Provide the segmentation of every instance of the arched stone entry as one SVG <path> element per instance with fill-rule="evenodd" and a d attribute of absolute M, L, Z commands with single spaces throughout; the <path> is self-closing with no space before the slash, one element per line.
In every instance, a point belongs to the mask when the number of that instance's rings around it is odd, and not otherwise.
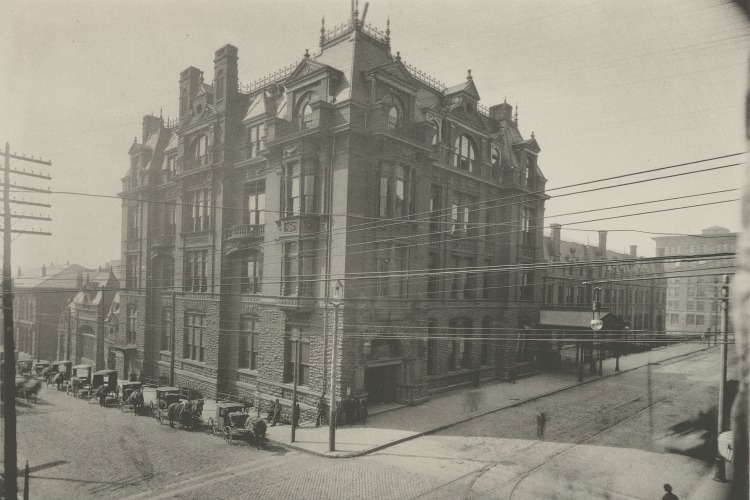
<path fill-rule="evenodd" d="M 368 404 L 373 405 L 391 403 L 397 400 L 399 383 L 402 375 L 403 351 L 399 341 L 395 339 L 374 339 L 371 345 L 371 351 L 367 361 L 367 367 L 365 371 L 365 387 L 368 393 Z"/>

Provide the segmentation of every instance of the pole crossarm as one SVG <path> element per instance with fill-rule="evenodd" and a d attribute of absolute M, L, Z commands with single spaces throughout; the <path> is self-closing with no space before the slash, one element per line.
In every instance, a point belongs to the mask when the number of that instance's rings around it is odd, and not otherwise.
<path fill-rule="evenodd" d="M 51 166 L 52 162 L 49 160 L 36 159 L 32 157 L 26 157 L 22 155 L 18 155 L 14 153 L 15 154 L 9 154 L 5 155 L 9 158 L 35 163 Z"/>
<path fill-rule="evenodd" d="M 20 171 L 11 169 L 10 172 L 11 174 L 15 174 L 28 176 L 42 179 L 47 180 L 52 180 L 51 176 L 46 175 L 42 174 L 38 174 L 33 172 Z"/>
<path fill-rule="evenodd" d="M 34 202 L 27 201 L 23 200 L 18 200 L 12 199 L 14 200 L 8 200 L 9 203 L 13 203 L 22 205 L 35 206 L 47 208 L 51 208 L 51 205 L 49 204 Z M 0 202 L 4 202 L 7 200 L 0 198 Z"/>
<path fill-rule="evenodd" d="M 53 234 L 50 232 L 39 231 L 27 230 L 22 230 L 12 229 L 11 228 L 10 233 L 21 234 L 30 234 L 37 235 L 50 236 Z M 5 232 L 4 228 L 0 228 L 0 232 Z"/>
<path fill-rule="evenodd" d="M 53 220 L 49 217 L 37 216 L 22 215 L 14 214 L 10 214 L 11 218 L 23 219 L 27 219 L 45 221 L 50 221 Z M 0 214 L 1 217 L 4 214 Z"/>
<path fill-rule="evenodd" d="M 43 189 L 20 185 L 14 184 L 8 184 L 8 188 L 18 189 L 31 192 L 47 194 L 51 194 L 51 191 L 48 189 Z M 1 186 L 7 186 L 3 183 L 0 183 Z"/>

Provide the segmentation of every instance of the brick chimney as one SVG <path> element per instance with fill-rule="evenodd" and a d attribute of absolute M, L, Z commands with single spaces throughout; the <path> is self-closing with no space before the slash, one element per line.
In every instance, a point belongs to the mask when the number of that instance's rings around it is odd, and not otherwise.
<path fill-rule="evenodd" d="M 551 232 L 551 241 L 552 245 L 551 252 L 553 258 L 560 256 L 561 224 L 552 223 L 554 224 L 550 224 Z"/>
<path fill-rule="evenodd" d="M 149 137 L 160 130 L 163 125 L 163 118 L 150 115 L 146 115 L 143 117 L 142 132 L 142 142 L 145 144 Z"/>
<path fill-rule="evenodd" d="M 637 245 L 630 245 L 630 257 L 632 258 L 636 258 L 637 256 Z"/>
<path fill-rule="evenodd" d="M 493 120 L 500 121 L 505 120 L 509 121 L 512 120 L 513 108 L 511 105 L 506 102 L 490 107 L 490 116 Z"/>
<path fill-rule="evenodd" d="M 598 248 L 600 253 L 602 257 L 606 257 L 607 243 L 607 231 L 598 231 L 599 239 L 599 244 Z"/>

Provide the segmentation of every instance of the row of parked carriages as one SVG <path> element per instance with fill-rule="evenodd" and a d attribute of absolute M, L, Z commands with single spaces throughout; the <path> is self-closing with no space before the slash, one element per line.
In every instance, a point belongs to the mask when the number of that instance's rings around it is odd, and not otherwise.
<path fill-rule="evenodd" d="M 68 395 L 86 400 L 90 403 L 101 403 L 100 397 L 104 397 L 104 406 L 117 407 L 123 412 L 130 411 L 136 416 L 153 416 L 160 424 L 169 423 L 171 427 L 177 424 L 180 428 L 190 430 L 201 429 L 210 434 L 222 437 L 228 443 L 239 440 L 254 444 L 260 449 L 264 447 L 267 426 L 265 420 L 250 414 L 251 404 L 222 401 L 216 402 L 215 411 L 207 420 L 203 419 L 203 398 L 194 399 L 195 391 L 186 392 L 178 387 L 145 385 L 139 381 L 131 381 L 119 380 L 117 370 L 101 370 L 94 372 L 92 366 L 84 364 L 73 366 L 71 361 L 63 360 L 52 363 L 40 361 L 33 365 L 34 374 L 48 380 L 48 385 L 62 377 Z M 31 364 L 22 366 L 24 370 L 31 371 Z M 19 361 L 19 373 L 23 373 Z"/>

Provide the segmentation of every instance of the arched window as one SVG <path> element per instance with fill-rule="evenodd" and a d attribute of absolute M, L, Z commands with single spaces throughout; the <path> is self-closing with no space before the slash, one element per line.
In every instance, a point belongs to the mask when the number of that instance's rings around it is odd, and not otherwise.
<path fill-rule="evenodd" d="M 394 203 L 393 216 L 398 217 L 404 215 L 405 192 L 404 189 L 405 184 L 404 177 L 404 169 L 400 166 L 396 166 L 394 173 L 395 188 L 394 193 Z"/>
<path fill-rule="evenodd" d="M 466 171 L 473 172 L 474 162 L 476 153 L 476 149 L 472 140 L 468 135 L 461 135 L 456 140 L 454 147 L 454 166 Z"/>
<path fill-rule="evenodd" d="M 399 114 L 398 109 L 394 106 L 392 106 L 389 111 L 388 116 L 388 129 L 396 129 L 399 124 Z"/>
<path fill-rule="evenodd" d="M 224 98 L 224 83 L 225 79 L 223 70 L 219 70 L 216 77 L 216 95 L 218 101 Z"/>
<path fill-rule="evenodd" d="M 307 129 L 313 127 L 313 111 L 311 105 L 307 102 L 302 109 L 301 123 L 303 129 Z"/>

